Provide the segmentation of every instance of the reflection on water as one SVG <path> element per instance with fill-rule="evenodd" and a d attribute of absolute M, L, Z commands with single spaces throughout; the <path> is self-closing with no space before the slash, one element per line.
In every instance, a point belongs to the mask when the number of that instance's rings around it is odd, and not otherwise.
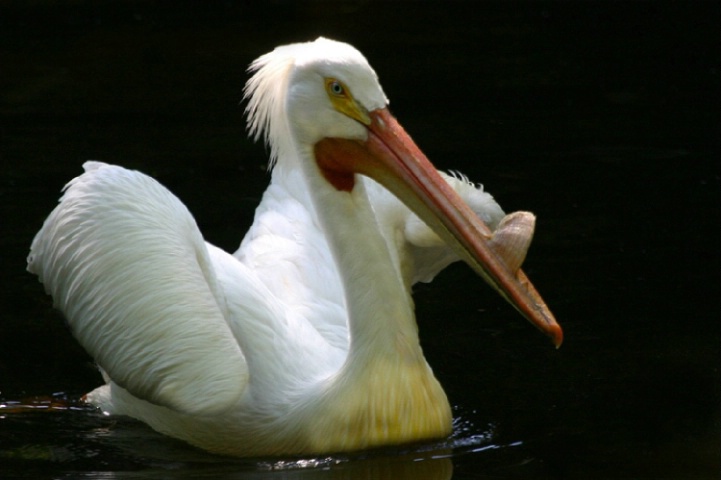
<path fill-rule="evenodd" d="M 4 464 L 4 476 L 35 476 L 60 470 L 84 477 L 111 478 L 140 474 L 145 478 L 192 478 L 213 476 L 253 478 L 337 478 L 450 479 L 453 471 L 453 457 L 484 452 L 491 454 L 522 446 L 521 442 L 504 445 L 494 443 L 493 427 L 480 428 L 461 416 L 456 415 L 453 433 L 449 439 L 435 443 L 382 449 L 367 452 L 281 459 L 235 459 L 212 455 L 155 432 L 144 424 L 125 417 L 106 416 L 74 397 L 57 394 L 51 397 L 34 397 L 29 399 L 0 401 L 0 459 Z"/>

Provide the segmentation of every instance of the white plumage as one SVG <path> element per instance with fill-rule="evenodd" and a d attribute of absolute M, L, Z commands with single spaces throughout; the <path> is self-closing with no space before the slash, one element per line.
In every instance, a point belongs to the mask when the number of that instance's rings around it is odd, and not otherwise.
<path fill-rule="evenodd" d="M 191 214 L 175 196 L 153 179 L 138 172 L 97 162 L 86 162 L 84 174 L 70 181 L 60 202 L 33 241 L 27 269 L 37 275 L 67 319 L 73 334 L 100 365 L 108 383 L 87 395 L 87 400 L 109 413 L 132 415 L 164 433 L 213 452 L 240 456 L 329 452 L 441 437 L 451 432 L 451 413 L 445 394 L 425 361 L 418 340 L 410 288 L 416 281 L 429 281 L 444 267 L 461 256 L 559 345 L 560 330 L 532 287 L 504 285 L 525 280 L 519 268 L 534 227 L 530 214 L 506 218 L 493 198 L 461 177 L 444 175 L 432 181 L 450 185 L 477 214 L 457 213 L 461 219 L 471 216 L 472 233 L 452 231 L 458 221 L 427 207 L 423 182 L 420 194 L 394 185 L 404 183 L 373 163 L 373 158 L 419 159 L 422 155 L 386 112 L 387 100 L 365 58 L 349 45 L 321 38 L 314 42 L 280 47 L 252 63 L 253 76 L 246 87 L 250 131 L 257 138 L 263 136 L 271 147 L 272 180 L 255 214 L 254 224 L 233 256 L 204 241 Z M 490 268 L 474 249 L 491 249 Z M 478 217 L 492 228 L 502 224 L 493 238 Z M 515 295 L 531 295 L 527 308 Z M 349 154 L 360 148 L 369 150 L 359 157 Z M 424 216 L 421 221 L 406 204 Z"/>

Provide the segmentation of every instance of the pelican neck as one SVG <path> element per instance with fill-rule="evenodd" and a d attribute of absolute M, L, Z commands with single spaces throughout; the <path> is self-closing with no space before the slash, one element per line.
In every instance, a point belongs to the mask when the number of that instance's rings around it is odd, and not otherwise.
<path fill-rule="evenodd" d="M 312 146 L 304 149 L 302 164 L 313 207 L 329 244 L 343 287 L 348 315 L 350 342 L 348 361 L 358 356 L 402 356 L 408 359 L 425 361 L 420 348 L 412 298 L 401 276 L 397 261 L 389 250 L 387 241 L 382 234 L 362 180 L 356 182 L 350 191 L 337 190 L 320 173 L 312 152 Z"/>

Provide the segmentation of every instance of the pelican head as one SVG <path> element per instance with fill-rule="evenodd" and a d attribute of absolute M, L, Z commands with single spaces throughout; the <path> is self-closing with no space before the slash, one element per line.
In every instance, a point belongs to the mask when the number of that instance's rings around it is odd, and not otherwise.
<path fill-rule="evenodd" d="M 257 59 L 249 68 L 254 74 L 247 84 L 245 92 L 250 134 L 257 138 L 263 136 L 271 148 L 271 164 L 278 159 L 299 159 L 293 152 L 313 151 L 303 158 L 314 158 L 316 172 L 339 191 L 353 191 L 356 174 L 368 176 L 388 189 L 416 214 L 468 264 L 532 323 L 551 338 L 557 347 L 562 343 L 562 331 L 538 293 L 520 269 L 533 229 L 525 216 L 520 222 L 512 222 L 498 237 L 482 222 L 445 181 L 388 110 L 388 102 L 376 74 L 362 54 L 350 45 L 322 38 L 312 42 L 283 46 Z M 509 231 L 522 233 L 508 235 Z"/>
<path fill-rule="evenodd" d="M 350 45 L 320 37 L 315 42 L 292 44 L 279 47 L 255 60 L 248 70 L 255 73 L 245 86 L 245 97 L 249 100 L 246 109 L 250 134 L 257 140 L 262 136 L 271 149 L 271 166 L 281 156 L 280 152 L 289 152 L 295 142 L 302 145 L 313 145 L 327 137 L 363 140 L 367 138 L 370 121 L 368 112 L 386 107 L 388 101 L 378 81 L 378 77 L 363 55 Z M 294 155 L 282 155 L 284 159 Z"/>

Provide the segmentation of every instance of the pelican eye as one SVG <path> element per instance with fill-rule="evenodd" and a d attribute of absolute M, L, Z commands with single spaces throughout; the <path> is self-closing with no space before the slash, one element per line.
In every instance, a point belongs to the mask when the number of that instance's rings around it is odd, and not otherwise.
<path fill-rule="evenodd" d="M 371 121 L 366 109 L 356 102 L 347 86 L 341 81 L 334 78 L 325 78 L 325 87 L 330 100 L 334 108 L 339 112 L 367 126 L 370 125 Z"/>
<path fill-rule="evenodd" d="M 326 79 L 326 87 L 329 93 L 335 96 L 340 97 L 347 97 L 346 89 L 343 84 L 339 81 L 334 79 Z"/>

